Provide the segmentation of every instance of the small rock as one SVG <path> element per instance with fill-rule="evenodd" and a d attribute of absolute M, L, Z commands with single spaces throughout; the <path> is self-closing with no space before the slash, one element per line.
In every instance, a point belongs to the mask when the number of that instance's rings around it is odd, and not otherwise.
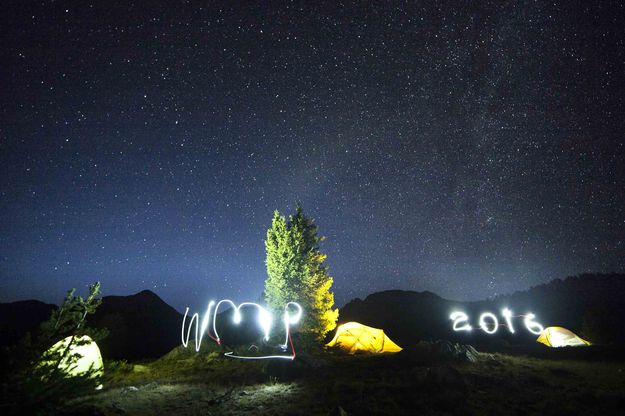
<path fill-rule="evenodd" d="M 121 392 L 123 393 L 121 394 L 126 394 L 132 392 L 137 392 L 139 389 L 137 387 L 133 386 L 128 386 L 123 388 L 122 388 Z"/>
<path fill-rule="evenodd" d="M 461 356 L 462 357 L 461 361 L 464 361 L 474 363 L 478 361 L 478 355 L 473 353 L 468 349 L 462 353 Z"/>
<path fill-rule="evenodd" d="M 144 365 L 135 364 L 133 367 L 133 371 L 139 373 L 146 373 L 150 372 L 148 367 Z"/>
<path fill-rule="evenodd" d="M 476 356 L 480 355 L 479 354 L 479 352 L 471 345 L 466 345 L 464 346 L 467 351 Z"/>
<path fill-rule="evenodd" d="M 493 354 L 489 354 L 487 355 L 486 356 L 486 364 L 490 366 L 501 366 L 503 365 L 501 361 L 494 355 Z"/>
<path fill-rule="evenodd" d="M 479 353 L 473 346 L 460 344 L 447 341 L 438 341 L 434 344 L 433 348 L 439 357 L 445 360 L 448 360 L 460 362 L 467 362 L 474 363 L 478 361 L 479 357 Z"/>

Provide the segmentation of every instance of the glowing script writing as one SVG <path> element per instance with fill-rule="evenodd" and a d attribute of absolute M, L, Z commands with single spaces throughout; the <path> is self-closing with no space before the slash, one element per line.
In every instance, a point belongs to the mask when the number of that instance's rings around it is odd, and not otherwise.
<path fill-rule="evenodd" d="M 257 310 L 257 323 L 263 334 L 263 338 L 265 342 L 269 341 L 271 330 L 273 326 L 273 316 L 267 309 L 257 303 L 245 302 L 237 305 L 229 299 L 225 299 L 218 302 L 210 301 L 200 323 L 200 317 L 198 313 L 193 313 L 187 326 L 187 318 L 189 315 L 189 308 L 187 307 L 183 318 L 181 334 L 182 344 L 187 349 L 191 333 L 194 329 L 195 351 L 199 352 L 203 338 L 206 335 L 221 346 L 222 341 L 217 330 L 216 322 L 219 309 L 222 304 L 230 305 L 233 309 L 233 323 L 237 325 L 241 323 L 241 308 L 253 308 Z M 228 352 L 223 355 L 233 358 L 244 359 L 286 359 L 293 360 L 296 356 L 291 336 L 291 326 L 296 325 L 300 320 L 303 312 L 301 306 L 295 302 L 288 302 L 285 306 L 282 321 L 285 331 L 285 340 L 283 344 L 279 344 L 280 350 L 287 352 L 290 343 L 291 351 L 290 355 L 244 356 L 235 355 L 234 352 Z M 211 324 L 212 319 L 212 334 L 209 328 Z"/>
<path fill-rule="evenodd" d="M 542 325 L 535 321 L 536 316 L 532 313 L 528 313 L 524 315 L 514 315 L 510 309 L 504 308 L 501 313 L 506 324 L 500 324 L 507 327 L 509 332 L 513 334 L 515 333 L 513 322 L 513 318 L 522 317 L 526 329 L 533 334 L 540 335 L 544 329 Z M 498 317 L 494 314 L 490 312 L 485 312 L 480 315 L 478 323 L 481 330 L 488 334 L 493 334 L 497 332 L 500 325 Z M 450 314 L 450 318 L 453 322 L 452 330 L 457 331 L 472 331 L 473 327 L 469 321 L 469 317 L 466 313 L 459 311 L 455 311 Z"/>

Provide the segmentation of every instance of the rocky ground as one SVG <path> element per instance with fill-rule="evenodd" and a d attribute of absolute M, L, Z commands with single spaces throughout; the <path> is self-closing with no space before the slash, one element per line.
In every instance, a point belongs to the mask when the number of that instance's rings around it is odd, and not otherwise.
<path fill-rule="evenodd" d="M 299 356 L 296 361 L 242 361 L 220 356 L 216 351 L 198 354 L 178 348 L 159 360 L 138 364 L 118 362 L 107 363 L 107 381 L 102 391 L 66 403 L 63 412 L 67 414 L 136 415 L 168 414 L 185 415 L 246 415 L 269 414 L 273 415 L 386 414 L 544 414 L 620 414 L 625 405 L 625 363 L 621 361 L 612 362 L 531 358 L 526 356 L 480 353 L 471 348 L 447 343 L 424 344 L 393 355 L 345 355 L 333 351 Z"/>

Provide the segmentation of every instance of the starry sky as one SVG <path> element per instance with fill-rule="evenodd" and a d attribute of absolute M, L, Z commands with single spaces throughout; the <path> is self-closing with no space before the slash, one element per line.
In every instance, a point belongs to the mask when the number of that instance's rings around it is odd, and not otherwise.
<path fill-rule="evenodd" d="M 259 299 L 265 277 L 264 240 L 274 209 L 291 214 L 299 201 L 319 226 L 338 304 L 384 289 L 430 290 L 446 298 L 467 300 L 507 293 L 581 272 L 625 272 L 625 69 L 625 9 L 621 2 L 466 1 L 462 2 L 327 2 L 260 2 L 108 1 L 4 1 L 0 7 L 0 298 L 2 302 L 31 298 L 57 303 L 71 286 L 84 293 L 89 283 L 100 279 L 104 294 L 124 295 L 150 288 L 177 309 L 226 296 L 239 301 Z"/>

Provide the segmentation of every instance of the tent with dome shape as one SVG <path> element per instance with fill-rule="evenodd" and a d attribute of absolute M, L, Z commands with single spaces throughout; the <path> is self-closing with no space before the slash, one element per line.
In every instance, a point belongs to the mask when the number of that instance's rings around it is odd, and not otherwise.
<path fill-rule="evenodd" d="M 337 347 L 351 354 L 358 352 L 378 353 L 397 352 L 403 350 L 387 336 L 382 329 L 373 328 L 356 322 L 349 322 L 339 326 L 333 339 L 326 345 L 329 347 Z"/>
<path fill-rule="evenodd" d="M 589 346 L 591 343 L 579 337 L 571 331 L 562 327 L 549 327 L 544 329 L 536 341 L 550 347 L 568 347 Z"/>
<path fill-rule="evenodd" d="M 56 364 L 63 374 L 67 377 L 81 376 L 88 375 L 91 377 L 98 377 L 103 375 L 103 362 L 99 347 L 88 335 L 82 336 L 69 336 L 59 341 L 50 348 L 44 355 L 49 357 L 52 354 L 64 354 L 69 347 L 67 355 L 57 364 L 45 358 L 40 365 L 45 365 Z"/>

